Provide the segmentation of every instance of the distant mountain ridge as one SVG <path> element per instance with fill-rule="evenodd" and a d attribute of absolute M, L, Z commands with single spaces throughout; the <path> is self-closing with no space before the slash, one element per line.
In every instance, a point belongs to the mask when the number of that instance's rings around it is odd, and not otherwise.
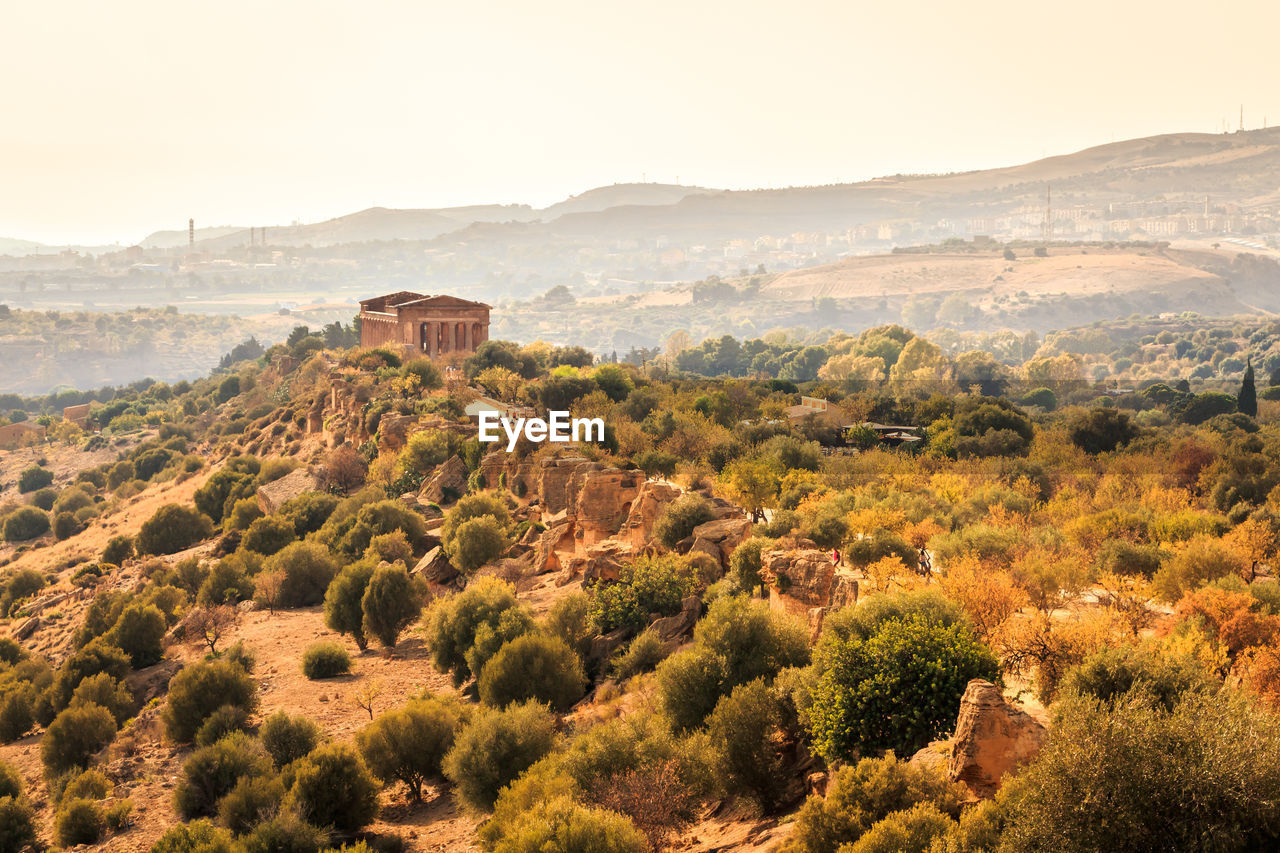
<path fill-rule="evenodd" d="M 1104 206 L 1109 203 L 1167 199 L 1204 200 L 1248 210 L 1280 207 L 1280 127 L 1225 134 L 1175 133 L 1115 142 L 1008 167 L 933 175 L 893 175 L 855 183 L 773 189 L 725 190 L 657 183 L 624 183 L 594 188 L 541 209 L 522 204 L 497 204 L 428 209 L 370 208 L 319 222 L 293 225 L 266 225 L 268 244 L 315 247 L 391 240 L 432 241 L 442 247 L 463 242 L 521 243 L 603 241 L 664 237 L 673 245 L 809 231 L 837 231 L 868 223 L 1002 215 L 1016 208 L 1043 205 L 1047 188 L 1061 204 Z M 250 244 L 249 226 L 198 227 L 195 240 L 201 250 L 214 251 Z M 155 231 L 139 243 L 145 248 L 181 248 L 187 241 L 186 229 Z M 57 249 L 28 241 L 0 239 L 0 255 L 49 252 Z"/>

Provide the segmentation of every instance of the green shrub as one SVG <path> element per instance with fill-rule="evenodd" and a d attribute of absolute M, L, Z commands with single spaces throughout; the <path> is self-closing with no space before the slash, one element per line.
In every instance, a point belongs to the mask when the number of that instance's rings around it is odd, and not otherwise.
<path fill-rule="evenodd" d="M 498 520 L 490 516 L 483 516 L 462 522 L 453 536 L 444 543 L 446 552 L 454 566 L 466 573 L 470 573 L 495 560 L 511 546 L 510 538 Z"/>
<path fill-rule="evenodd" d="M 668 504 L 655 523 L 653 530 L 654 538 L 669 548 L 673 548 L 681 541 L 690 536 L 695 527 L 715 519 L 715 514 L 709 501 L 700 495 L 687 493 Z"/>
<path fill-rule="evenodd" d="M 330 744 L 319 747 L 294 763 L 294 780 L 291 793 L 303 820 L 314 825 L 332 826 L 338 832 L 354 832 L 364 827 L 376 817 L 378 809 L 378 786 L 354 750 L 346 744 Z"/>
<path fill-rule="evenodd" d="M 57 775 L 73 769 L 85 767 L 90 759 L 113 740 L 117 729 L 115 719 L 107 709 L 96 705 L 84 705 L 65 709 L 59 713 L 50 724 L 41 742 L 41 758 L 47 773 Z"/>
<path fill-rule="evenodd" d="M 858 841 L 875 825 L 890 815 L 909 809 L 918 804 L 926 804 L 947 815 L 956 816 L 969 793 L 965 786 L 950 782 L 939 771 L 898 760 L 891 754 L 883 758 L 869 758 L 839 768 L 832 774 L 825 796 L 810 796 L 796 815 L 795 829 L 780 853 L 835 853 L 845 845 Z"/>
<path fill-rule="evenodd" d="M 788 616 L 771 610 L 766 603 L 743 596 L 726 596 L 716 600 L 695 629 L 695 647 L 670 657 L 658 667 L 656 675 L 660 703 L 679 730 L 699 727 L 721 699 L 737 686 L 761 678 L 771 678 L 783 669 L 808 664 L 809 654 L 806 628 Z"/>
<path fill-rule="evenodd" d="M 632 640 L 624 651 L 615 656 L 612 662 L 613 676 L 621 681 L 655 669 L 667 655 L 666 647 L 658 634 L 652 630 L 645 630 Z"/>
<path fill-rule="evenodd" d="M 38 490 L 33 493 L 31 499 L 31 504 L 36 507 L 45 511 L 52 511 L 58 496 L 58 492 L 54 489 L 46 487 Z"/>
<path fill-rule="evenodd" d="M 1244 568 L 1241 558 L 1228 544 L 1213 536 L 1202 534 L 1191 538 L 1154 576 L 1153 585 L 1160 597 L 1167 602 L 1175 602 L 1184 595 L 1214 580 L 1240 573 Z"/>
<path fill-rule="evenodd" d="M 753 596 L 763 588 L 761 554 L 763 549 L 772 545 L 772 540 L 759 536 L 754 536 L 736 547 L 731 554 L 729 572 L 739 591 Z"/>
<path fill-rule="evenodd" d="M 20 604 L 45 587 L 46 581 L 44 574 L 34 569 L 22 569 L 8 575 L 0 581 L 0 587 L 3 591 L 0 595 L 0 616 L 13 616 L 19 608 Z"/>
<path fill-rule="evenodd" d="M 285 809 L 257 826 L 249 835 L 242 839 L 238 849 L 244 853 L 319 853 L 328 840 L 328 833 L 323 829 L 303 821 L 293 809 Z"/>
<path fill-rule="evenodd" d="M 899 535 L 887 531 L 879 530 L 870 535 L 849 541 L 845 547 L 845 557 L 853 566 L 864 567 L 886 557 L 898 556 L 907 568 L 916 568 L 919 563 L 919 553 L 914 547 Z"/>
<path fill-rule="evenodd" d="M 784 702 L 762 678 L 734 687 L 731 694 L 720 699 L 708 720 L 708 731 L 719 748 L 721 774 L 730 792 L 741 793 L 758 802 L 765 811 L 772 811 L 781 801 L 784 789 L 789 780 L 785 771 L 786 757 L 779 754 L 777 745 L 787 727 L 787 714 Z"/>
<path fill-rule="evenodd" d="M 515 820 L 505 825 L 501 843 L 494 849 L 509 853 L 622 853 L 645 853 L 651 849 L 648 841 L 630 820 L 614 811 L 601 808 L 591 808 L 577 803 L 569 797 L 563 795 L 550 801 L 538 803 L 536 808 L 526 811 Z"/>
<path fill-rule="evenodd" d="M 162 716 L 168 737 L 177 743 L 189 743 L 209 716 L 225 705 L 240 707 L 250 714 L 256 707 L 256 683 L 242 667 L 224 660 L 200 663 L 188 666 L 174 676 L 170 683 L 167 706 Z"/>
<path fill-rule="evenodd" d="M 533 623 L 527 612 L 517 601 L 514 590 L 509 584 L 492 577 L 478 577 L 461 593 L 436 599 L 427 612 L 425 633 L 433 662 L 438 669 L 452 673 L 455 685 L 462 685 L 472 676 L 473 670 L 469 665 L 468 657 L 477 643 L 477 638 L 492 637 L 496 634 L 512 635 L 510 630 L 499 631 L 505 615 L 509 626 L 516 622 Z M 477 656 L 471 655 L 471 660 L 477 660 Z"/>
<path fill-rule="evenodd" d="M 266 517 L 255 496 L 240 498 L 233 504 L 223 520 L 223 529 L 227 531 L 246 531 L 256 520 Z"/>
<path fill-rule="evenodd" d="M 578 590 L 558 599 L 552 606 L 542 625 L 547 632 L 564 640 L 582 658 L 586 658 L 597 631 L 590 614 L 591 600 L 589 595 Z M 1280 591 L 1280 583 L 1276 587 Z"/>
<path fill-rule="evenodd" d="M 18 771 L 9 764 L 0 762 L 0 798 L 9 797 L 17 798 L 22 796 L 22 780 Z"/>
<path fill-rule="evenodd" d="M 384 713 L 357 734 L 356 741 L 365 763 L 376 778 L 387 786 L 398 780 L 407 786 L 413 799 L 420 800 L 422 784 L 442 777 L 442 761 L 453 746 L 456 734 L 466 718 L 466 709 L 458 702 L 432 697 L 411 702 L 403 708 Z"/>
<path fill-rule="evenodd" d="M 102 562 L 120 566 L 134 555 L 135 550 L 133 537 L 126 535 L 117 535 L 109 539 L 103 550 L 101 558 Z"/>
<path fill-rule="evenodd" d="M 820 672 L 806 722 L 816 750 L 830 762 L 873 749 L 892 749 L 909 755 L 951 730 L 959 701 L 971 678 L 996 679 L 1000 670 L 993 655 L 963 622 L 944 626 L 920 617 L 885 621 L 866 639 L 823 636 Z"/>
<path fill-rule="evenodd" d="M 399 530 L 403 532 L 412 549 L 417 552 L 425 546 L 426 534 L 425 521 L 420 514 L 397 501 L 384 500 L 360 505 L 353 516 L 348 514 L 339 519 L 340 511 L 335 513 L 320 532 L 320 539 L 328 543 L 334 552 L 346 560 L 353 560 L 362 556 L 376 537 Z"/>
<path fill-rule="evenodd" d="M 1095 455 L 1112 451 L 1127 444 L 1139 435 L 1139 428 L 1131 422 L 1129 414 L 1117 408 L 1107 406 L 1081 410 L 1072 416 L 1068 424 L 1070 439 L 1074 445 L 1087 453 Z"/>
<path fill-rule="evenodd" d="M 158 663 L 163 657 L 163 639 L 167 630 L 167 623 L 162 612 L 156 606 L 135 604 L 124 609 L 107 638 L 129 656 L 132 667 L 138 669 Z"/>
<path fill-rule="evenodd" d="M 112 832 L 119 832 L 128 826 L 133 807 L 132 801 L 128 799 L 122 799 L 109 804 L 104 813 L 104 818 L 107 829 Z"/>
<path fill-rule="evenodd" d="M 495 559 L 510 546 L 511 517 L 505 503 L 500 496 L 488 492 L 463 496 L 446 514 L 440 533 L 443 546 L 452 563 L 459 569 L 469 573 Z"/>
<path fill-rule="evenodd" d="M 650 556 L 643 556 L 621 569 L 617 581 L 598 584 L 592 593 L 591 616 L 599 631 L 606 634 L 619 628 L 640 630 L 648 624 L 652 614 L 671 615 L 680 611 L 683 600 L 697 589 L 696 573 L 688 559 L 672 554 Z"/>
<path fill-rule="evenodd" d="M 59 844 L 67 847 L 85 844 L 97 844 L 105 831 L 105 821 L 101 807 L 95 802 L 82 799 L 75 799 L 63 803 L 56 814 L 55 823 L 55 835 Z"/>
<path fill-rule="evenodd" d="M 218 807 L 219 821 L 237 835 L 249 834 L 259 824 L 276 816 L 285 797 L 285 788 L 278 776 L 241 776 L 232 788 L 220 801 Z"/>
<path fill-rule="evenodd" d="M 255 587 L 250 575 L 260 568 L 261 564 L 251 556 L 246 559 L 246 552 L 237 552 L 217 562 L 209 572 L 199 588 L 196 598 L 200 605 L 207 608 L 225 604 L 234 605 L 243 600 L 249 600 L 254 597 Z"/>
<path fill-rule="evenodd" d="M 188 820 L 216 814 L 219 801 L 234 788 L 241 778 L 267 776 L 272 770 L 271 762 L 260 742 L 244 733 L 234 733 L 215 743 L 197 749 L 183 764 L 182 775 L 174 794 L 174 806 L 179 815 Z"/>
<path fill-rule="evenodd" d="M 86 705 L 97 705 L 110 711 L 117 724 L 121 725 L 132 716 L 136 708 L 134 697 L 123 682 L 106 672 L 102 672 L 84 679 L 78 684 L 72 695 L 70 707 L 78 707 Z"/>
<path fill-rule="evenodd" d="M 207 717 L 196 732 L 194 741 L 197 746 L 208 746 L 235 732 L 245 732 L 249 730 L 249 720 L 247 711 L 243 707 L 232 705 L 223 705 Z"/>
<path fill-rule="evenodd" d="M 545 707 L 535 702 L 528 702 L 500 710 L 482 710 L 476 713 L 471 722 L 460 731 L 454 746 L 445 757 L 443 765 L 445 776 L 453 782 L 462 801 L 479 811 L 491 809 L 502 787 L 510 783 L 529 767 L 551 751 L 555 741 L 554 719 Z"/>
<path fill-rule="evenodd" d="M 1280 800 L 1280 720 L 1244 694 L 1226 691 L 1212 694 L 1191 691 L 1170 711 L 1159 703 L 1137 699 L 1108 707 L 1084 697 L 1067 697 L 1058 704 L 1046 746 L 1001 792 L 1007 808 L 1003 844 L 1009 849 L 1075 851 L 1161 849 L 1176 850 L 1274 850 L 1280 841 L 1280 812 L 1273 804 Z"/>
<path fill-rule="evenodd" d="M 277 606 L 288 608 L 304 607 L 322 604 L 327 589 L 337 572 L 337 565 L 327 549 L 322 545 L 310 542 L 294 542 L 266 559 L 262 566 L 263 573 L 283 572 L 283 581 L 279 593 Z"/>
<path fill-rule="evenodd" d="M 20 853 L 26 849 L 39 847 L 35 810 L 26 799 L 11 797 L 0 797 L 0 851 L 7 853 Z"/>
<path fill-rule="evenodd" d="M 320 530 L 339 504 L 339 498 L 323 492 L 308 492 L 286 501 L 281 507 L 278 514 L 292 522 L 297 536 L 301 538 Z"/>
<path fill-rule="evenodd" d="M 158 509 L 155 514 L 142 525 L 136 539 L 137 551 L 142 555 L 165 555 L 184 550 L 210 537 L 213 532 L 213 523 L 208 516 L 195 509 L 176 504 L 168 504 Z"/>
<path fill-rule="evenodd" d="M 4 519 L 3 532 L 5 540 L 11 542 L 26 541 L 43 535 L 50 531 L 50 521 L 48 513 L 34 506 L 24 506 L 15 510 Z"/>
<path fill-rule="evenodd" d="M 11 637 L 5 636 L 0 638 L 0 663 L 6 663 L 11 665 L 15 665 L 26 656 L 25 655 L 19 643 Z"/>
<path fill-rule="evenodd" d="M 130 659 L 122 650 L 101 639 L 96 639 L 76 652 L 63 663 L 54 678 L 51 690 L 52 705 L 57 711 L 65 708 L 71 701 L 75 690 L 83 680 L 100 673 L 105 673 L 122 681 L 131 671 Z"/>
<path fill-rule="evenodd" d="M 18 491 L 24 494 L 48 487 L 53 483 L 53 472 L 37 465 L 26 468 L 20 474 L 18 480 Z"/>
<path fill-rule="evenodd" d="M 235 853 L 237 849 L 234 840 L 226 830 L 214 825 L 205 818 L 172 827 L 163 834 L 152 847 L 151 853 Z"/>
<path fill-rule="evenodd" d="M 422 611 L 423 591 L 401 563 L 383 565 L 374 570 L 361 600 L 363 633 L 376 637 L 384 647 L 394 648 L 401 632 L 418 619 Z"/>
<path fill-rule="evenodd" d="M 277 768 L 282 768 L 311 752 L 321 742 L 321 732 L 314 722 L 304 717 L 291 717 L 283 711 L 278 711 L 266 719 L 261 726 L 260 733 L 261 740 Z"/>
<path fill-rule="evenodd" d="M 1165 708 L 1172 709 L 1185 694 L 1193 691 L 1213 692 L 1221 683 L 1209 673 L 1203 663 L 1191 656 L 1172 656 L 1150 649 L 1131 646 L 1122 646 L 1115 648 L 1104 648 L 1090 655 L 1078 666 L 1068 672 L 1061 682 L 1061 690 L 1090 696 L 1109 706 L 1129 697 L 1134 690 Z"/>
<path fill-rule="evenodd" d="M 332 630 L 351 636 L 362 651 L 368 648 L 368 641 L 364 631 L 363 597 L 374 572 L 374 566 L 370 560 L 363 559 L 347 565 L 341 570 L 327 588 L 324 599 L 324 611 L 325 625 Z"/>
<path fill-rule="evenodd" d="M 52 528 L 55 538 L 59 541 L 63 541 L 77 534 L 81 529 L 81 525 L 74 514 L 67 512 L 61 512 L 54 516 L 53 521 Z"/>
<path fill-rule="evenodd" d="M 293 523 L 288 519 L 276 516 L 266 516 L 253 521 L 242 536 L 242 546 L 251 551 L 265 555 L 273 555 L 297 539 Z"/>
<path fill-rule="evenodd" d="M 25 686 L 10 689 L 0 697 L 0 743 L 9 743 L 22 737 L 28 733 L 35 723 L 34 708 L 34 690 Z"/>
<path fill-rule="evenodd" d="M 582 698 L 585 690 L 586 678 L 580 659 L 563 640 L 540 633 L 527 633 L 502 645 L 496 654 L 485 663 L 478 679 L 479 696 L 484 703 L 498 707 L 506 707 L 515 703 L 533 700 L 546 704 L 559 711 L 566 711 Z"/>
<path fill-rule="evenodd" d="M 302 658 L 302 671 L 307 678 L 312 680 L 330 678 L 351 672 L 351 658 L 347 651 L 339 643 L 328 641 L 313 644 L 306 649 Z"/>
<path fill-rule="evenodd" d="M 61 801 L 69 801 L 79 799 L 91 800 L 95 801 L 104 799 L 110 796 L 114 786 L 103 774 L 96 770 L 86 770 L 76 776 L 68 782 L 57 799 Z"/>
<path fill-rule="evenodd" d="M 245 456 L 228 461 L 227 466 L 213 473 L 195 493 L 193 499 L 196 508 L 218 524 L 222 523 L 237 501 L 253 494 L 255 490 L 255 477 L 258 461 L 254 459 L 244 463 Z"/>
<path fill-rule="evenodd" d="M 873 825 L 858 841 L 844 849 L 851 853 L 929 853 L 934 843 L 944 838 L 957 824 L 930 803 L 920 803 L 907 810 L 895 812 Z"/>

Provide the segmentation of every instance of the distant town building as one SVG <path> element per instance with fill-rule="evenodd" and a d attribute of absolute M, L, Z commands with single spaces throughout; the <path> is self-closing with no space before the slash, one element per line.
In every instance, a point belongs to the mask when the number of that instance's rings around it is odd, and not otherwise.
<path fill-rule="evenodd" d="M 365 347 L 384 346 L 435 357 L 456 353 L 471 353 L 488 338 L 491 305 L 444 295 L 426 295 L 409 292 L 399 292 L 360 301 L 360 323 L 361 345 Z"/>
<path fill-rule="evenodd" d="M 0 426 L 0 449 L 14 449 L 31 446 L 41 442 L 45 439 L 46 428 L 41 425 L 24 421 L 16 423 Z"/>
<path fill-rule="evenodd" d="M 88 425 L 90 410 L 90 403 L 64 407 L 62 415 L 63 419 L 83 429 Z"/>

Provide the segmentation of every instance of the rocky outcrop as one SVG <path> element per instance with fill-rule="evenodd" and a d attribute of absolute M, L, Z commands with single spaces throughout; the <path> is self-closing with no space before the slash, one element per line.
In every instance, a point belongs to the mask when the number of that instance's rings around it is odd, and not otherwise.
<path fill-rule="evenodd" d="M 701 600 L 697 595 L 687 597 L 683 600 L 680 612 L 666 617 L 661 617 L 651 622 L 650 629 L 654 631 L 664 643 L 671 643 L 680 642 L 691 637 L 696 623 L 701 614 L 702 606 Z"/>
<path fill-rule="evenodd" d="M 535 495 L 540 500 L 545 513 L 555 514 L 562 511 L 576 508 L 578 492 L 581 488 L 582 476 L 589 471 L 600 470 L 603 466 L 586 458 L 577 456 L 565 456 L 556 458 L 545 458 L 540 460 L 535 476 Z"/>
<path fill-rule="evenodd" d="M 639 554 L 639 550 L 628 543 L 616 540 L 608 540 L 589 547 L 584 553 L 572 556 L 565 569 L 566 580 L 581 577 L 585 584 L 617 580 L 623 567 L 633 561 Z"/>
<path fill-rule="evenodd" d="M 947 769 L 949 779 L 965 783 L 976 797 L 987 798 L 993 796 L 1001 784 L 1002 778 L 1036 755 L 1047 737 L 1046 729 L 1030 715 L 1006 702 L 999 688 L 985 680 L 975 679 L 970 681 L 962 698 L 955 734 L 952 739 L 952 750 Z"/>
<path fill-rule="evenodd" d="M 422 500 L 440 505 L 447 505 L 455 502 L 466 493 L 469 473 L 465 462 L 455 454 L 438 466 L 424 483 L 419 493 Z"/>
<path fill-rule="evenodd" d="M 393 452 L 399 450 L 405 446 L 409 435 L 418 420 L 417 416 L 411 415 L 404 415 L 394 412 L 387 412 L 380 417 L 378 424 L 378 445 L 380 450 Z"/>
<path fill-rule="evenodd" d="M 265 484 L 257 489 L 256 498 L 260 509 L 267 515 L 275 514 L 284 503 L 305 493 L 319 491 L 319 480 L 304 468 L 299 468 L 280 478 Z"/>
<path fill-rule="evenodd" d="M 427 551 L 414 567 L 411 573 L 422 578 L 432 584 L 441 585 L 449 584 L 461 574 L 452 564 L 441 546 L 436 546 Z"/>
<path fill-rule="evenodd" d="M 595 467 L 578 470 L 570 481 L 570 488 L 576 488 L 577 494 L 573 507 L 578 532 L 583 546 L 589 546 L 616 535 L 629 516 L 634 502 L 646 478 L 642 471 Z"/>
<path fill-rule="evenodd" d="M 651 541 L 653 528 L 664 508 L 682 494 L 679 488 L 671 484 L 655 481 L 646 481 L 641 485 L 633 502 L 626 520 L 621 526 L 617 538 L 627 542 L 638 548 L 642 548 Z"/>
<path fill-rule="evenodd" d="M 741 517 L 727 517 L 704 523 L 695 528 L 692 533 L 693 542 L 689 553 L 705 553 L 718 562 L 722 570 L 728 569 L 731 554 L 736 547 L 750 537 L 752 526 L 748 519 Z"/>
<path fill-rule="evenodd" d="M 572 554 L 575 550 L 574 523 L 565 516 L 549 525 L 532 545 L 532 570 L 534 574 L 543 574 L 561 570 L 563 566 L 560 555 L 563 551 Z"/>
<path fill-rule="evenodd" d="M 808 611 L 814 608 L 833 609 L 856 603 L 859 591 L 858 582 L 848 568 L 834 566 L 827 552 L 813 548 L 765 551 L 761 553 L 762 575 L 771 588 L 771 602 L 775 607 L 797 614 L 804 613 L 809 619 Z"/>
<path fill-rule="evenodd" d="M 129 673 L 124 680 L 125 685 L 133 695 L 137 703 L 144 706 L 153 700 L 166 694 L 170 681 L 182 668 L 181 662 L 171 659 L 166 659 L 154 665 Z"/>

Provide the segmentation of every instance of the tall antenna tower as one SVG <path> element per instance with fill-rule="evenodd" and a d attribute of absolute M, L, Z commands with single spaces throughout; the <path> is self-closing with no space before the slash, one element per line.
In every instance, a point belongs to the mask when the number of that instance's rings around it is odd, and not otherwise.
<path fill-rule="evenodd" d="M 194 218 L 189 218 L 188 228 L 189 244 L 189 252 L 194 253 Z"/>
<path fill-rule="evenodd" d="M 1051 200 L 1051 185 L 1047 185 L 1046 192 L 1046 206 L 1041 231 L 1042 241 L 1046 244 L 1052 241 L 1053 235 L 1053 226 Z"/>

